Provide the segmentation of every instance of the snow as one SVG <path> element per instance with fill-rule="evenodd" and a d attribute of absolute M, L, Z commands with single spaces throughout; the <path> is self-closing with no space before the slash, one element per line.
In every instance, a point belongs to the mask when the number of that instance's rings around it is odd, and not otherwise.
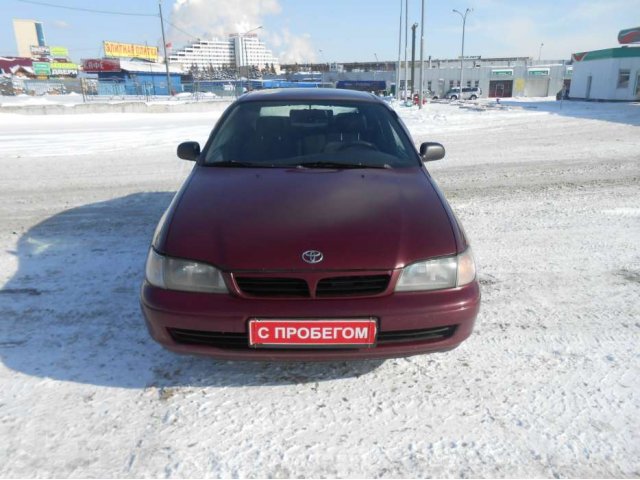
<path fill-rule="evenodd" d="M 145 255 L 155 224 L 192 165 L 175 157 L 175 144 L 186 139 L 203 142 L 226 104 L 212 104 L 212 112 L 194 113 L 27 116 L 0 113 L 0 439 L 0 477 L 17 477 L 615 477 L 640 477 L 640 355 L 637 348 L 640 331 L 640 187 L 640 104 L 608 104 L 515 100 L 496 105 L 486 100 L 473 107 L 432 103 L 423 109 L 396 107 L 417 141 L 442 141 L 448 157 L 428 166 L 466 228 L 476 254 L 484 301 L 473 336 L 452 352 L 377 362 L 298 364 L 223 362 L 168 353 L 149 339 L 137 303 Z"/>

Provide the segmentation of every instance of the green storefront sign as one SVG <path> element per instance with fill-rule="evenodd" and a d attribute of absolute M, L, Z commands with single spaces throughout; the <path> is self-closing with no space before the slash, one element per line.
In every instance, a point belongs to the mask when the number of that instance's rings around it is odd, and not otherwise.
<path fill-rule="evenodd" d="M 508 76 L 513 77 L 513 73 L 514 75 L 513 69 L 494 69 L 490 72 L 492 76 Z"/>
<path fill-rule="evenodd" d="M 33 62 L 33 68 L 35 75 L 40 76 L 47 76 L 51 75 L 51 64 L 47 62 Z"/>
<path fill-rule="evenodd" d="M 65 58 L 65 59 L 69 57 L 69 52 L 67 48 L 66 47 L 56 46 L 51 46 L 50 49 L 50 53 L 52 57 L 57 58 Z"/>
<path fill-rule="evenodd" d="M 78 68 L 77 64 L 68 62 L 53 62 L 49 65 L 51 65 L 51 75 L 76 75 L 78 72 Z"/>
<path fill-rule="evenodd" d="M 550 68 L 532 68 L 528 70 L 528 75 L 531 76 L 549 76 L 550 72 Z"/>

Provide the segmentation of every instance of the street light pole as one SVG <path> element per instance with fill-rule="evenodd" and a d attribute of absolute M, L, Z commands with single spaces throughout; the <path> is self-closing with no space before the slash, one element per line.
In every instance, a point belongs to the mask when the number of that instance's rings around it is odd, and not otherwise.
<path fill-rule="evenodd" d="M 403 0 L 400 0 L 400 6 L 399 29 L 398 54 L 398 58 L 396 72 L 396 100 L 399 101 L 400 99 L 400 76 L 401 60 L 402 30 L 402 22 L 403 4 Z"/>
<path fill-rule="evenodd" d="M 166 71 L 167 83 L 167 87 L 168 95 L 171 96 L 172 89 L 171 84 L 170 78 L 169 65 L 167 53 L 167 45 L 165 35 L 163 19 L 162 10 L 162 0 L 159 0 L 158 4 L 162 35 L 163 42 L 165 67 Z"/>
<path fill-rule="evenodd" d="M 468 14 L 474 10 L 467 8 L 463 14 L 459 11 L 455 9 L 453 11 L 461 16 L 463 21 L 462 36 L 461 60 L 460 81 L 459 101 L 463 99 L 462 93 L 463 91 L 463 73 L 464 57 L 464 53 L 465 35 L 466 19 Z"/>
<path fill-rule="evenodd" d="M 541 52 L 544 45 L 544 43 L 541 43 L 539 49 L 539 54 L 538 61 L 541 61 Z"/>
<path fill-rule="evenodd" d="M 421 32 L 420 55 L 420 64 L 419 87 L 419 109 L 422 109 L 423 105 L 423 91 L 424 69 L 424 31 L 425 15 L 425 11 L 424 0 L 422 0 L 421 13 Z"/>
<path fill-rule="evenodd" d="M 247 34 L 248 34 L 263 28 L 262 26 L 258 26 L 241 34 L 241 40 L 243 48 L 244 54 L 244 59 L 246 66 L 247 87 L 249 87 L 249 69 L 248 56 L 245 38 Z"/>
<path fill-rule="evenodd" d="M 408 31 L 409 27 L 408 22 L 408 10 L 409 0 L 405 0 L 405 40 L 404 63 L 404 82 L 405 80 L 404 89 L 404 97 L 405 103 L 407 99 L 408 83 Z"/>

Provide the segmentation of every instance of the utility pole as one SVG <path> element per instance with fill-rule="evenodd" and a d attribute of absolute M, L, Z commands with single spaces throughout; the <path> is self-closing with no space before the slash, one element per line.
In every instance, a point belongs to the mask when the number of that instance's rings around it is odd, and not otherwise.
<path fill-rule="evenodd" d="M 411 28 L 412 28 L 412 42 L 411 65 L 411 94 L 413 94 L 414 88 L 415 82 L 414 84 L 415 68 L 415 50 L 416 34 L 416 30 L 418 26 L 418 23 L 414 23 Z"/>
<path fill-rule="evenodd" d="M 396 72 L 396 100 L 399 101 L 400 99 L 400 76 L 401 60 L 402 30 L 402 22 L 403 4 L 403 0 L 400 0 L 400 6 L 399 29 L 398 54 L 398 58 Z"/>
<path fill-rule="evenodd" d="M 425 4 L 424 0 L 422 0 L 421 13 L 421 32 L 420 55 L 420 64 L 419 87 L 419 109 L 422 109 L 423 105 L 423 91 L 424 69 L 424 34 L 425 12 Z"/>
<path fill-rule="evenodd" d="M 540 63 L 541 59 L 541 52 L 544 45 L 544 43 L 541 43 L 539 49 L 539 55 L 538 60 Z"/>
<path fill-rule="evenodd" d="M 159 8 L 159 12 L 161 27 L 163 43 L 164 53 L 164 57 L 166 73 L 167 81 L 167 87 L 168 95 L 171 96 L 172 94 L 172 90 L 169 69 L 169 65 L 167 51 L 167 45 L 165 35 L 163 18 L 162 9 L 162 0 L 159 0 L 158 4 Z"/>
<path fill-rule="evenodd" d="M 474 10 L 467 8 L 464 14 L 454 9 L 453 12 L 459 14 L 462 18 L 463 22 L 462 37 L 462 42 L 461 55 L 460 62 L 461 60 L 460 75 L 460 83 L 459 100 L 463 99 L 462 92 L 463 94 L 463 75 L 464 55 L 465 33 L 466 19 L 468 14 Z"/>
<path fill-rule="evenodd" d="M 408 84 L 408 60 L 407 56 L 408 46 L 408 0 L 405 0 L 405 37 L 404 68 L 404 93 L 405 93 L 404 97 L 405 103 L 407 98 Z"/>

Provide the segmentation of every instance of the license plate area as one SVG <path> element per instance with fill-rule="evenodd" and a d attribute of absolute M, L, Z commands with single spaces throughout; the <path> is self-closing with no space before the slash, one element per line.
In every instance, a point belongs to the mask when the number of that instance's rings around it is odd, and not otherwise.
<path fill-rule="evenodd" d="M 249 346 L 255 348 L 332 348 L 359 348 L 375 346 L 377 333 L 377 322 L 375 318 L 341 319 L 264 319 L 256 318 L 249 320 L 248 326 L 249 336 Z"/>

